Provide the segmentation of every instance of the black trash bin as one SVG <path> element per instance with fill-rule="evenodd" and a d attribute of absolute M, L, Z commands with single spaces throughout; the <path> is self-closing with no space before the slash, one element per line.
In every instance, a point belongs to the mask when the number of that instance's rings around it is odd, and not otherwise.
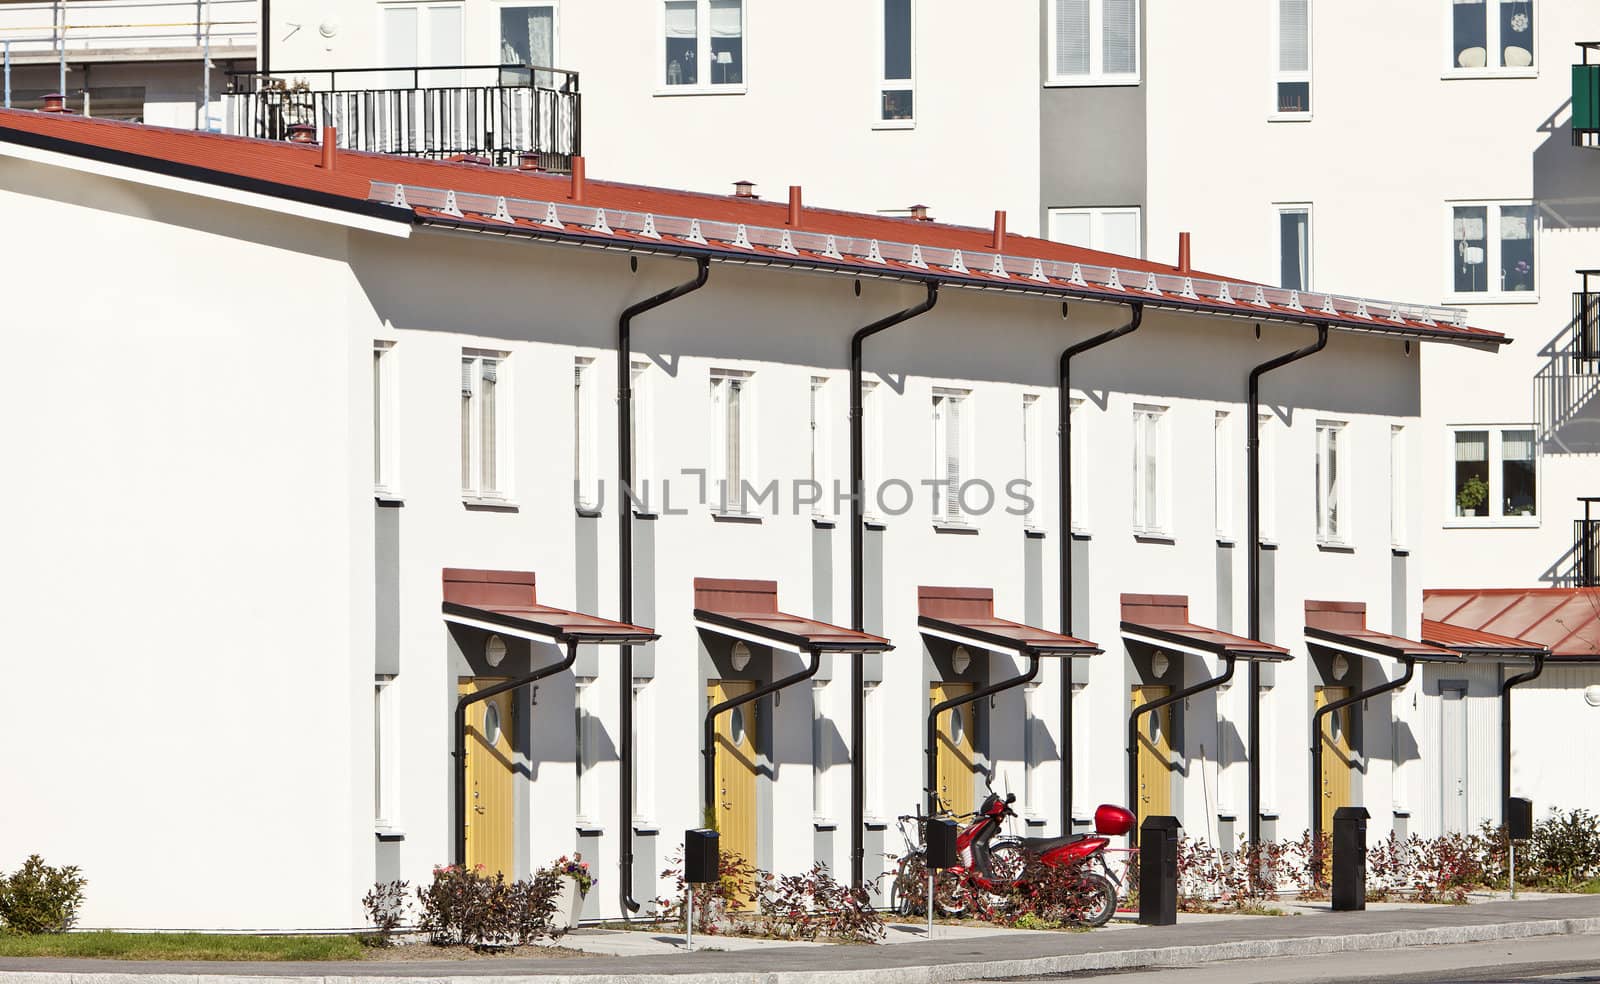
<path fill-rule="evenodd" d="M 1369 813 L 1363 806 L 1345 806 L 1335 810 L 1333 824 L 1332 847 L 1332 909 L 1336 911 L 1357 911 L 1366 909 L 1367 838 L 1366 830 Z"/>
<path fill-rule="evenodd" d="M 1140 828 L 1139 853 L 1139 882 L 1140 902 L 1139 923 L 1146 925 L 1175 925 L 1177 912 L 1177 873 L 1179 820 L 1171 816 L 1153 816 L 1145 818 Z"/>

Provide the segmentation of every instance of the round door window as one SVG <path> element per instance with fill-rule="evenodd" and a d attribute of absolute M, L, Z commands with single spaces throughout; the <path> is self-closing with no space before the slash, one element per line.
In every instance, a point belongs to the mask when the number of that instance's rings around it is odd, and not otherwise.
<path fill-rule="evenodd" d="M 730 721 L 730 735 L 732 743 L 736 746 L 743 745 L 745 738 L 745 720 L 742 708 L 736 708 L 731 712 Z"/>
<path fill-rule="evenodd" d="M 501 721 L 499 707 L 494 702 L 486 705 L 484 716 L 484 739 L 489 746 L 497 746 L 501 732 Z"/>
<path fill-rule="evenodd" d="M 1330 715 L 1330 735 L 1333 741 L 1338 742 L 1341 738 L 1344 730 L 1343 726 L 1342 713 L 1336 711 Z"/>
<path fill-rule="evenodd" d="M 1154 741 L 1159 740 L 1161 735 L 1161 711 L 1156 711 L 1148 714 L 1148 719 L 1149 723 L 1148 727 L 1150 740 Z"/>
<path fill-rule="evenodd" d="M 958 708 L 952 712 L 951 729 L 951 737 L 952 743 L 959 746 L 964 742 L 965 723 L 963 710 Z"/>

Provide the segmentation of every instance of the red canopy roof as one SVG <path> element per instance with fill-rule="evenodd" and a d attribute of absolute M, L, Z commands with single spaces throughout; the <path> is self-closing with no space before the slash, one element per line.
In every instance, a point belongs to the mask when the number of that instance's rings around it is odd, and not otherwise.
<path fill-rule="evenodd" d="M 1530 655 L 1547 652 L 1546 647 L 1520 640 L 1424 618 L 1421 623 L 1424 639 L 1442 645 L 1450 646 L 1461 652 L 1482 652 L 1502 654 Z"/>
<path fill-rule="evenodd" d="M 549 637 L 559 642 L 599 643 L 604 642 L 628 643 L 652 641 L 660 637 L 650 629 L 539 604 L 536 599 L 536 575 L 531 572 L 459 569 L 444 569 L 443 574 L 444 613 L 458 620 L 468 619 L 491 627 Z"/>
<path fill-rule="evenodd" d="M 1508 588 L 1504 589 L 1433 589 L 1424 592 L 1424 615 L 1429 619 L 1545 647 L 1557 658 L 1588 660 L 1600 658 L 1600 588 Z"/>
<path fill-rule="evenodd" d="M 1122 594 L 1122 630 L 1178 646 L 1188 646 L 1215 655 L 1232 655 L 1237 657 L 1270 660 L 1287 660 L 1291 654 L 1284 648 L 1194 624 L 1189 621 L 1187 596 L 1172 595 Z"/>
<path fill-rule="evenodd" d="M 1371 630 L 1366 627 L 1366 604 L 1358 602 L 1309 601 L 1305 603 L 1306 634 L 1309 640 L 1336 643 L 1374 655 L 1429 661 L 1452 662 L 1461 660 L 1460 654 L 1446 648 Z"/>
<path fill-rule="evenodd" d="M 800 226 L 788 227 L 787 204 L 594 180 L 586 181 L 580 201 L 567 177 L 486 166 L 340 150 L 333 169 L 321 168 L 319 147 L 26 111 L 0 110 L 0 140 L 116 164 L 376 216 L 581 243 L 892 276 L 1001 290 L 1028 290 L 1262 319 L 1320 323 L 1351 330 L 1498 345 L 1508 340 L 1499 333 L 1435 318 L 1423 307 L 1279 290 L 1244 281 L 1014 234 L 997 250 L 992 230 L 807 207 Z M 1104 271 L 1139 274 L 1140 282 L 1124 283 Z M 757 233 L 793 234 L 795 245 Z M 838 252 L 821 244 L 837 236 Z M 396 188 L 406 204 L 396 208 Z"/>
<path fill-rule="evenodd" d="M 918 587 L 919 626 L 952 635 L 966 637 L 982 647 L 1017 651 L 1026 655 L 1055 656 L 1091 655 L 1104 651 L 1092 642 L 994 617 L 993 589 L 987 588 L 939 587 Z"/>
<path fill-rule="evenodd" d="M 695 578 L 695 617 L 712 628 L 726 629 L 750 635 L 758 639 L 806 651 L 829 652 L 880 652 L 894 649 L 888 640 L 877 636 L 782 612 L 777 608 L 777 583 L 769 580 Z"/>

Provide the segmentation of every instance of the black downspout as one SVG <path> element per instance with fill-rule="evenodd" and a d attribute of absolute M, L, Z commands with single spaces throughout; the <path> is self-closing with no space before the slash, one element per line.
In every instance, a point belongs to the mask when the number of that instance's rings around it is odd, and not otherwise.
<path fill-rule="evenodd" d="M 1138 720 L 1141 716 L 1186 699 L 1198 693 L 1221 686 L 1233 678 L 1237 657 L 1231 653 L 1223 653 L 1224 669 L 1220 675 L 1203 681 L 1163 698 L 1149 702 L 1133 709 L 1129 716 L 1127 738 L 1128 809 L 1138 815 L 1138 793 L 1139 781 L 1138 758 Z M 1137 822 L 1130 832 L 1130 847 L 1138 848 L 1139 831 Z"/>
<path fill-rule="evenodd" d="M 264 76 L 269 73 L 270 67 L 272 24 L 271 17 L 271 0 L 260 0 L 260 17 L 258 61 L 257 71 L 259 75 Z M 263 88 L 263 79 L 258 79 L 251 88 L 258 91 Z"/>
<path fill-rule="evenodd" d="M 634 318 L 705 286 L 708 279 L 709 259 L 698 258 L 695 278 L 629 306 L 619 318 L 617 344 L 618 430 L 618 481 L 617 502 L 619 557 L 619 622 L 633 623 L 632 435 L 631 330 Z M 619 803 L 620 866 L 619 889 L 623 915 L 639 911 L 640 905 L 632 896 L 633 836 L 633 647 L 624 644 L 620 650 Z"/>
<path fill-rule="evenodd" d="M 715 782 L 715 718 L 721 713 L 754 701 L 792 685 L 813 677 L 820 669 L 820 651 L 812 650 L 807 668 L 741 695 L 736 696 L 710 707 L 705 715 L 703 729 L 703 796 L 704 814 L 708 819 L 715 817 L 717 804 Z M 753 864 L 757 859 L 744 859 Z"/>
<path fill-rule="evenodd" d="M 851 628 L 865 632 L 864 537 L 864 455 L 862 351 L 864 341 L 877 333 L 926 313 L 937 304 L 939 283 L 931 280 L 926 283 L 927 294 L 923 302 L 890 315 L 856 331 L 851 340 L 850 391 L 851 573 Z M 851 773 L 851 886 L 860 887 L 864 880 L 864 801 L 865 793 L 864 770 L 865 732 L 863 717 L 864 653 L 854 653 L 851 663 L 851 724 L 850 747 Z"/>
<path fill-rule="evenodd" d="M 1248 379 L 1247 506 L 1247 582 L 1248 635 L 1252 640 L 1259 640 L 1261 631 L 1260 570 L 1260 459 L 1259 381 L 1266 373 L 1319 352 L 1327 345 L 1329 328 L 1319 323 L 1317 341 L 1257 365 L 1250 371 Z M 1260 784 L 1261 780 L 1260 739 L 1260 679 L 1259 664 L 1252 660 L 1249 671 L 1248 778 L 1249 840 L 1253 845 L 1260 842 Z"/>
<path fill-rule="evenodd" d="M 455 713 L 455 757 L 456 761 L 454 791 L 456 826 L 455 849 L 455 865 L 465 866 L 467 847 L 467 795 L 466 791 L 467 759 L 467 708 L 473 704 L 508 691 L 517 689 L 570 668 L 575 663 L 577 643 L 571 640 L 561 640 L 566 647 L 564 660 L 528 674 L 458 698 Z"/>
<path fill-rule="evenodd" d="M 1073 580 L 1072 567 L 1073 491 L 1071 471 L 1071 361 L 1076 355 L 1136 331 L 1142 323 L 1143 302 L 1132 302 L 1129 323 L 1069 346 L 1060 354 L 1058 373 L 1058 503 L 1060 539 L 1059 561 L 1060 569 L 1060 621 L 1062 635 L 1074 636 L 1072 605 Z M 1071 657 L 1063 662 L 1059 710 L 1062 755 L 1060 761 L 1060 808 L 1063 836 L 1072 834 L 1071 809 L 1074 785 L 1073 740 L 1073 711 L 1071 672 Z"/>
<path fill-rule="evenodd" d="M 1040 670 L 1041 658 L 1037 653 L 1028 651 L 1029 666 L 1026 672 L 1018 676 L 1004 680 L 973 692 L 946 700 L 935 705 L 930 710 L 927 721 L 925 765 L 926 775 L 925 790 L 928 816 L 938 815 L 937 778 L 937 720 L 939 715 L 948 710 L 976 701 L 1029 682 L 1036 678 Z"/>
<path fill-rule="evenodd" d="M 1400 677 L 1349 697 L 1323 706 L 1315 711 L 1311 722 L 1312 740 L 1311 755 L 1312 817 L 1313 845 L 1319 844 L 1323 833 L 1321 804 L 1322 738 L 1322 721 L 1330 714 L 1346 707 L 1406 686 L 1413 678 L 1416 660 L 1403 657 L 1404 671 Z"/>
<path fill-rule="evenodd" d="M 1500 766 L 1502 789 L 1502 825 L 1507 823 L 1511 793 L 1511 761 L 1512 737 L 1511 690 L 1518 685 L 1538 678 L 1543 672 L 1546 656 L 1545 651 L 1534 654 L 1534 665 L 1531 670 L 1505 679 L 1501 686 L 1501 761 Z"/>

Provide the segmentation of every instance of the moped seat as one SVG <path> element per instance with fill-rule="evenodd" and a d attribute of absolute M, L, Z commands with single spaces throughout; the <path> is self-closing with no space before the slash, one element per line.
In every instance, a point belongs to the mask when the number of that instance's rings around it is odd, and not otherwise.
<path fill-rule="evenodd" d="M 1083 841 L 1089 834 L 1072 834 L 1056 837 L 1022 838 L 1022 844 L 1025 850 L 1032 853 L 1042 854 L 1054 849 Z"/>

